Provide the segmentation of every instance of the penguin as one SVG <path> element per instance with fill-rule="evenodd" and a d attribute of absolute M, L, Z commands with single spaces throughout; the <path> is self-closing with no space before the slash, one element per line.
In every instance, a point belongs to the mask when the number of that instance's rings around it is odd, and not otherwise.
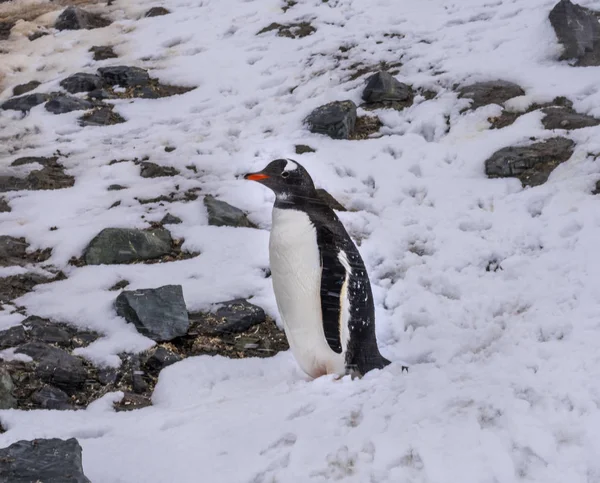
<path fill-rule="evenodd" d="M 244 179 L 257 182 L 272 190 L 276 196 L 272 214 L 272 224 L 269 242 L 269 256 L 273 289 L 287 339 L 294 357 L 303 371 L 313 378 L 328 375 L 360 377 L 374 369 L 381 369 L 391 363 L 380 352 L 376 340 L 374 302 L 369 278 L 359 251 L 334 211 L 318 196 L 312 178 L 303 166 L 291 159 L 276 159 L 268 164 L 262 171 L 245 174 Z"/>

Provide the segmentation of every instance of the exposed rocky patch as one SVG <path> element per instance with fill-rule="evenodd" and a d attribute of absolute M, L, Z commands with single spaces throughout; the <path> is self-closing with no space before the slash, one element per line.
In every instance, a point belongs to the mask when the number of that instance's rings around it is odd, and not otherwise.
<path fill-rule="evenodd" d="M 12 210 L 9 203 L 4 198 L 0 198 L 0 213 L 7 212 L 11 212 Z M 0 191 L 4 191 L 1 188 L 0 186 Z"/>
<path fill-rule="evenodd" d="M 29 245 L 24 238 L 17 238 L 0 234 L 0 266 L 24 266 L 33 263 L 43 262 L 49 258 L 51 254 L 51 249 L 43 250 L 39 250 L 32 252 L 28 252 Z"/>
<path fill-rule="evenodd" d="M 362 94 L 362 98 L 366 103 L 360 107 L 371 109 L 386 107 L 393 108 L 400 110 L 411 105 L 414 99 L 414 94 L 412 88 L 406 84 L 400 82 L 387 72 L 380 71 L 370 77 L 366 86 Z"/>
<path fill-rule="evenodd" d="M 563 47 L 563 52 L 559 60 L 572 60 L 575 66 L 600 66 L 600 25 L 598 21 L 598 13 L 572 3 L 570 0 L 560 0 L 549 14 L 549 20 L 555 32 L 559 42 Z"/>
<path fill-rule="evenodd" d="M 137 67 L 123 66 L 110 66 L 112 67 L 99 68 L 98 72 L 106 85 L 125 87 L 142 86 L 150 84 L 150 78 L 148 72 L 145 70 Z"/>
<path fill-rule="evenodd" d="M 0 176 L 0 192 L 24 190 L 47 190 L 67 188 L 74 186 L 74 177 L 65 174 L 63 166 L 59 164 L 56 157 L 47 158 L 41 157 L 28 157 L 15 160 L 11 166 L 18 166 L 31 163 L 37 163 L 42 165 L 42 169 L 31 171 L 26 177 L 22 178 L 11 176 Z"/>
<path fill-rule="evenodd" d="M 99 107 L 83 115 L 79 120 L 79 124 L 82 126 L 106 126 L 118 124 L 126 122 L 126 119 L 113 110 L 113 106 L 102 106 L 104 107 Z"/>
<path fill-rule="evenodd" d="M 62 280 L 66 277 L 61 271 L 54 275 L 48 275 L 32 272 L 0 278 L 0 304 L 4 304 L 29 292 L 37 285 Z"/>
<path fill-rule="evenodd" d="M 305 119 L 310 131 L 314 133 L 325 134 L 334 139 L 349 139 L 354 131 L 357 118 L 357 108 L 353 101 L 348 100 L 346 101 L 335 101 L 317 108 Z"/>
<path fill-rule="evenodd" d="M 317 151 L 313 148 L 307 145 L 295 145 L 295 153 L 299 155 L 307 153 L 313 153 Z"/>
<path fill-rule="evenodd" d="M 34 93 L 12 98 L 4 102 L 0 107 L 4 110 L 16 110 L 26 112 L 38 105 L 48 101 L 52 99 L 53 95 L 45 93 Z"/>
<path fill-rule="evenodd" d="M 15 23 L 14 21 L 0 21 L 0 40 L 7 40 L 10 36 L 10 34 L 11 30 Z"/>
<path fill-rule="evenodd" d="M 71 6 L 65 9 L 59 16 L 55 24 L 55 28 L 58 30 L 70 30 L 93 29 L 106 27 L 112 23 L 110 20 L 100 15 L 92 13 L 78 7 Z"/>
<path fill-rule="evenodd" d="M 340 203 L 329 193 L 324 189 L 316 189 L 318 195 L 321 200 L 331 208 L 336 211 L 347 211 L 345 207 Z"/>
<path fill-rule="evenodd" d="M 103 79 L 99 75 L 86 73 L 76 73 L 64 79 L 60 82 L 60 86 L 68 92 L 72 94 L 83 92 L 89 92 L 102 87 L 103 85 Z"/>
<path fill-rule="evenodd" d="M 20 440 L 5 448 L 0 449 L 0 461 L 2 465 L 2 481 L 13 483 L 29 483 L 33 482 L 54 483 L 91 483 L 83 472 L 82 459 L 82 449 L 78 442 L 75 438 L 64 440 L 54 438 L 52 439 L 37 439 L 30 441 Z"/>
<path fill-rule="evenodd" d="M 354 129 L 352 133 L 349 138 L 351 140 L 359 140 L 366 139 L 371 137 L 379 131 L 383 124 L 377 116 L 357 116 L 355 124 Z"/>
<path fill-rule="evenodd" d="M 140 262 L 151 259 L 156 259 L 171 253 L 174 243 L 168 230 L 162 229 L 145 230 L 121 228 L 105 228 L 93 239 L 85 250 L 83 258 L 86 264 L 90 265 L 109 264 L 118 264 Z"/>
<path fill-rule="evenodd" d="M 241 227 L 256 228 L 256 226 L 248 220 L 247 215 L 240 209 L 220 200 L 215 199 L 212 195 L 206 195 L 203 201 L 208 213 L 208 219 L 209 225 L 216 226 L 224 226 Z"/>
<path fill-rule="evenodd" d="M 600 119 L 598 119 L 588 115 L 578 113 L 572 109 L 565 107 L 548 107 L 541 110 L 545 115 L 542 121 L 545 129 L 563 129 L 567 130 L 578 129 L 588 127 L 600 125 Z"/>
<path fill-rule="evenodd" d="M 180 173 L 178 170 L 172 167 L 167 167 L 159 165 L 155 163 L 145 161 L 137 162 L 141 167 L 140 176 L 144 178 L 151 178 L 173 176 L 179 175 Z"/>
<path fill-rule="evenodd" d="M 20 96 L 37 88 L 37 87 L 42 84 L 38 81 L 33 80 L 27 83 L 18 85 L 13 88 L 13 95 L 16 96 Z"/>
<path fill-rule="evenodd" d="M 469 109 L 476 109 L 485 105 L 494 104 L 502 105 L 509 99 L 519 96 L 524 95 L 525 91 L 519 86 L 511 82 L 501 80 L 481 82 L 465 86 L 459 89 L 459 98 L 466 98 L 472 100 Z"/>
<path fill-rule="evenodd" d="M 308 22 L 300 22 L 298 23 L 282 24 L 276 23 L 272 23 L 268 26 L 260 30 L 257 34 L 258 35 L 272 31 L 277 31 L 277 36 L 289 38 L 293 39 L 298 38 L 302 38 L 310 35 L 317 30 Z"/>
<path fill-rule="evenodd" d="M 525 111 L 513 111 L 503 110 L 500 116 L 488 118 L 492 129 L 499 129 L 511 125 L 521 116 L 527 113 L 535 111 L 544 108 L 563 107 L 572 110 L 572 102 L 568 99 L 564 97 L 556 97 L 552 102 L 543 104 L 532 103 Z"/>
<path fill-rule="evenodd" d="M 112 46 L 92 46 L 89 51 L 93 53 L 93 60 L 97 61 L 106 60 L 112 58 L 117 58 L 118 56 L 114 51 Z"/>
<path fill-rule="evenodd" d="M 86 110 L 91 108 L 95 105 L 87 100 L 65 95 L 59 95 L 48 101 L 45 105 L 46 110 L 54 114 L 61 114 L 79 110 Z"/>
<path fill-rule="evenodd" d="M 117 298 L 115 304 L 117 314 L 133 324 L 140 333 L 158 342 L 168 341 L 186 334 L 189 327 L 189 320 L 181 285 L 168 285 L 154 289 L 142 289 L 131 291 L 123 291 Z"/>
<path fill-rule="evenodd" d="M 157 17 L 158 16 L 163 16 L 171 13 L 169 10 L 163 7 L 153 7 L 147 11 L 144 15 L 145 18 Z"/>
<path fill-rule="evenodd" d="M 557 137 L 525 146 L 509 147 L 503 148 L 497 151 L 485 161 L 485 171 L 489 178 L 506 177 L 518 177 L 524 186 L 537 186 L 546 182 L 551 172 L 560 164 L 568 160 L 573 153 L 575 144 L 571 139 Z"/>

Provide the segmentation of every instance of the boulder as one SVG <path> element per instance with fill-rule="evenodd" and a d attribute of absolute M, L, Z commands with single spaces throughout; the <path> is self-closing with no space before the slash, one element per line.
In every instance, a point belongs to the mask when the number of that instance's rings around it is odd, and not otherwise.
<path fill-rule="evenodd" d="M 162 229 L 146 230 L 119 228 L 105 228 L 89 244 L 84 253 L 84 259 L 87 265 L 116 264 L 138 262 L 158 258 L 171 252 L 173 245 L 173 241 L 168 230 Z"/>
<path fill-rule="evenodd" d="M 189 320 L 181 285 L 168 285 L 154 289 L 142 289 L 131 291 L 123 291 L 117 298 L 115 304 L 117 314 L 125 318 L 128 322 L 133 323 L 140 333 L 156 341 L 168 341 L 186 334 L 189 327 Z"/>
<path fill-rule="evenodd" d="M 204 204 L 207 210 L 209 225 L 216 226 L 221 226 L 244 227 L 254 228 L 257 227 L 249 221 L 246 214 L 241 210 L 223 201 L 215 199 L 212 195 L 208 195 L 204 197 Z"/>
<path fill-rule="evenodd" d="M 93 103 L 87 100 L 65 95 L 61 95 L 55 97 L 45 104 L 45 109 L 54 114 L 62 114 L 77 110 L 86 110 L 95 107 Z"/>
<path fill-rule="evenodd" d="M 30 109 L 51 99 L 53 97 L 49 94 L 45 93 L 36 93 L 32 94 L 28 94 L 23 96 L 17 97 L 12 98 L 4 102 L 1 107 L 4 110 L 17 110 L 25 112 L 29 111 Z"/>
<path fill-rule="evenodd" d="M 366 86 L 362 94 L 362 99 L 369 104 L 374 104 L 389 103 L 393 105 L 400 105 L 404 107 L 413 103 L 414 95 L 411 87 L 406 84 L 400 82 L 390 74 L 384 71 L 380 71 L 370 77 Z"/>
<path fill-rule="evenodd" d="M 64 79 L 60 82 L 60 86 L 68 92 L 72 94 L 83 92 L 89 92 L 102 87 L 103 81 L 101 77 L 95 74 L 83 73 L 76 73 Z"/>
<path fill-rule="evenodd" d="M 459 98 L 467 98 L 473 100 L 469 109 L 476 109 L 482 106 L 492 104 L 502 105 L 508 100 L 514 97 L 524 95 L 525 91 L 519 86 L 511 82 L 500 80 L 475 83 L 459 89 Z"/>
<path fill-rule="evenodd" d="M 18 325 L 9 328 L 0 332 L 0 350 L 2 350 L 20 345 L 26 342 L 27 338 L 25 330 L 22 325 Z"/>
<path fill-rule="evenodd" d="M 548 107 L 541 110 L 545 115 L 542 121 L 545 129 L 560 129 L 571 130 L 600 125 L 600 119 L 598 119 L 588 115 L 578 113 L 572 109 L 567 107 Z"/>
<path fill-rule="evenodd" d="M 316 108 L 305 120 L 311 132 L 316 133 L 325 134 L 334 139 L 348 139 L 353 133 L 356 121 L 357 113 L 357 108 L 353 101 L 336 101 Z"/>
<path fill-rule="evenodd" d="M 571 139 L 556 137 L 525 146 L 509 147 L 503 148 L 497 151 L 485 161 L 485 171 L 489 178 L 506 177 L 518 177 L 524 186 L 537 186 L 546 182 L 550 174 L 559 164 L 568 160 L 573 153 L 575 144 Z"/>
<path fill-rule="evenodd" d="M 145 70 L 137 67 L 123 66 L 112 66 L 98 69 L 98 73 L 103 79 L 105 83 L 112 86 L 117 85 L 123 87 L 130 87 L 150 84 L 150 78 L 148 72 Z"/>
<path fill-rule="evenodd" d="M 560 0 L 549 13 L 549 19 L 559 41 L 563 47 L 563 52 L 560 60 L 574 60 L 576 66 L 600 66 L 600 26 L 597 13 L 573 3 L 569 0 Z"/>
<path fill-rule="evenodd" d="M 55 24 L 55 28 L 58 30 L 70 30 L 89 29 L 102 28 L 111 24 L 111 21 L 97 14 L 92 13 L 78 7 L 70 6 L 63 11 L 59 16 Z"/>
<path fill-rule="evenodd" d="M 236 299 L 219 303 L 215 305 L 216 310 L 212 312 L 197 314 L 194 317 L 196 331 L 201 334 L 213 336 L 227 334 L 244 332 L 250 328 L 265 321 L 267 316 L 262 308 L 251 303 L 244 299 Z"/>
<path fill-rule="evenodd" d="M 30 441 L 20 440 L 9 446 L 0 450 L 0 460 L 2 464 L 0 476 L 0 483 L 30 483 L 34 482 L 53 483 L 90 483 L 89 479 L 83 474 L 82 459 L 82 449 L 75 438 L 64 440 L 54 438 L 52 439 L 37 439 Z"/>

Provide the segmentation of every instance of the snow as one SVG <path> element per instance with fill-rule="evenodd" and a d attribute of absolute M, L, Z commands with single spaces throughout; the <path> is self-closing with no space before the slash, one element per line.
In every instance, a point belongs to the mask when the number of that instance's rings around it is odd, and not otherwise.
<path fill-rule="evenodd" d="M 140 65 L 164 83 L 199 87 L 185 95 L 157 100 L 117 100 L 115 108 L 128 122 L 110 127 L 78 127 L 77 112 L 54 117 L 38 105 L 26 118 L 13 111 L 0 112 L 0 175 L 13 174 L 9 164 L 19 156 L 69 154 L 59 160 L 76 179 L 75 186 L 66 190 L 6 193 L 14 211 L 0 214 L 3 234 L 26 237 L 34 249 L 52 247 L 50 263 L 64 270 L 67 280 L 41 286 L 14 302 L 31 313 L 102 332 L 105 336 L 77 353 L 99 364 L 116 365 L 121 350 L 140 351 L 153 345 L 114 313 L 112 284 L 126 278 L 133 289 L 181 283 L 190 311 L 236 297 L 247 297 L 278 318 L 270 280 L 264 278 L 273 195 L 260 185 L 240 179 L 242 174 L 262 169 L 273 158 L 292 158 L 302 163 L 317 182 L 351 210 L 339 216 L 358 243 L 373 283 L 379 340 L 383 354 L 394 363 L 359 380 L 306 379 L 288 351 L 270 359 L 231 360 L 205 356 L 187 359 L 163 370 L 153 397 L 154 407 L 116 414 L 111 403 L 122 395 L 110 393 L 84 411 L 1 411 L 0 448 L 24 437 L 77 437 L 83 448 L 84 471 L 93 483 L 146 482 L 401 482 L 591 482 L 600 480 L 599 258 L 595 256 L 600 232 L 597 198 L 589 194 L 600 172 L 592 153 L 600 153 L 600 126 L 565 133 L 544 131 L 539 113 L 527 113 L 506 129 L 489 130 L 487 118 L 501 112 L 496 105 L 461 114 L 468 101 L 457 98 L 452 86 L 499 78 L 520 84 L 527 93 L 506 103 L 512 110 L 566 95 L 578 111 L 600 117 L 599 68 L 574 68 L 556 60 L 560 51 L 547 16 L 555 0 L 482 1 L 301 0 L 284 14 L 281 1 L 166 0 L 161 3 L 173 13 L 162 17 L 140 18 L 153 4 L 120 0 L 105 9 L 117 21 L 105 29 L 57 33 L 29 43 L 25 24 L 5 44 L 1 101 L 10 97 L 13 86 L 36 79 L 44 83 L 35 92 L 55 91 L 62 77 L 108 65 Z M 419 97 L 411 108 L 376 112 L 384 124 L 379 138 L 340 142 L 308 132 L 301 122 L 315 107 L 338 99 L 359 102 L 365 79 L 349 80 L 353 63 L 376 64 L 402 61 L 397 80 L 440 93 L 434 100 Z M 175 238 L 185 238 L 184 249 L 201 253 L 199 257 L 166 264 L 74 267 L 67 264 L 105 227 L 146 227 L 169 212 L 183 219 L 183 224 L 168 226 Z M 543 186 L 524 190 L 517 179 L 486 179 L 482 163 L 498 148 L 563 134 L 578 143 L 571 159 L 557 168 Z M 212 194 L 247 211 L 260 230 L 208 226 L 201 195 Z M 179 169 L 181 176 L 144 180 L 133 163 L 108 164 L 111 160 L 147 157 L 153 162 Z M 309 20 L 318 31 L 300 40 L 277 37 L 275 32 L 255 34 L 272 22 L 286 23 Z M 201 187 L 197 202 L 140 205 L 135 198 L 151 198 L 173 191 Z M 112 44 L 120 58 L 93 63 L 88 48 Z M 20 323 L 19 313 L 0 311 L 0 329 Z M 295 156 L 294 144 L 308 144 L 318 152 Z M 127 191 L 105 191 L 114 182 L 130 187 Z M 582 5 L 600 10 L 599 0 L 581 1 Z M 339 46 L 351 47 L 341 59 Z M 491 261 L 502 269 L 486 271 Z M 42 17 L 49 26 L 56 14 Z"/>

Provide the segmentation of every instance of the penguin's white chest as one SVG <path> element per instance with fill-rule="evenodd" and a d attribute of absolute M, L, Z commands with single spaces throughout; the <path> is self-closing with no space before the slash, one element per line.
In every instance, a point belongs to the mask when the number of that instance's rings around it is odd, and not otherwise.
<path fill-rule="evenodd" d="M 320 293 L 321 279 L 321 266 L 316 230 L 306 213 L 295 210 L 274 208 L 269 250 L 273 287 L 278 307 L 290 347 L 301 368 L 313 378 L 329 373 L 345 374 L 344 354 L 339 354 L 331 350 L 325 338 L 322 321 L 322 314 Z"/>

